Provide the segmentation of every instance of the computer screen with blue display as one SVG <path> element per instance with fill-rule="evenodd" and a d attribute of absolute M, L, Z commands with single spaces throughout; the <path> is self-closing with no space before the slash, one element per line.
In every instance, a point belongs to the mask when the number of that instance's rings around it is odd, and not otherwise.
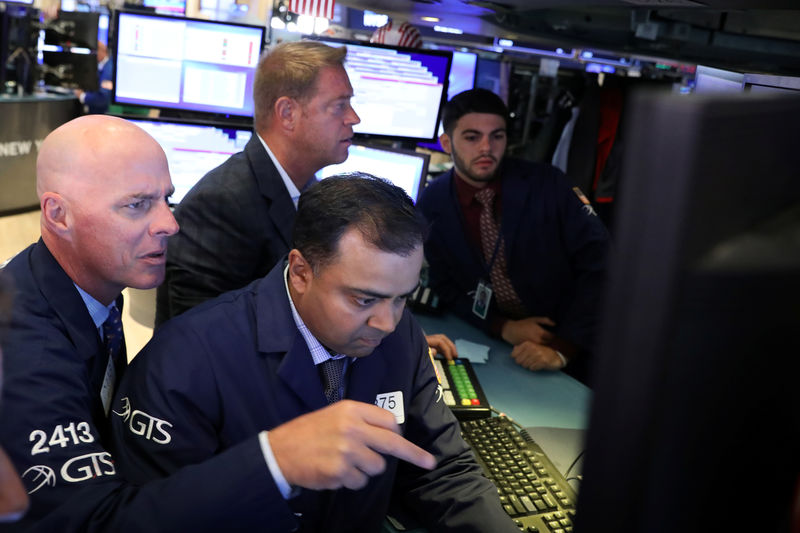
<path fill-rule="evenodd" d="M 317 178 L 322 179 L 338 174 L 354 172 L 365 172 L 383 178 L 404 189 L 415 203 L 425 183 L 430 155 L 408 150 L 359 144 L 352 144 L 349 148 L 348 158 L 342 163 L 325 167 L 317 172 Z"/>
<path fill-rule="evenodd" d="M 230 127 L 189 123 L 159 119 L 137 119 L 129 120 L 143 129 L 159 143 L 166 154 L 173 185 L 175 190 L 170 199 L 170 204 L 177 205 L 195 184 L 209 171 L 220 165 L 232 155 L 243 150 L 252 135 L 252 130 L 241 127 Z"/>
<path fill-rule="evenodd" d="M 352 105 L 362 121 L 353 127 L 356 134 L 418 141 L 432 140 L 436 137 L 440 110 L 446 99 L 452 52 L 418 49 L 414 49 L 323 39 L 320 41 L 331 46 L 347 46 L 346 69 L 354 91 Z"/>
<path fill-rule="evenodd" d="M 114 103 L 237 116 L 253 116 L 252 89 L 260 53 L 264 43 L 265 27 L 129 12 L 116 12 L 114 55 L 115 66 Z"/>
<path fill-rule="evenodd" d="M 474 87 L 477 62 L 477 54 L 469 52 L 454 51 L 447 95 L 448 101 L 458 94 Z"/>
<path fill-rule="evenodd" d="M 477 63 L 478 56 L 474 53 L 458 51 L 453 51 L 453 58 L 449 78 L 447 97 L 448 101 L 458 94 L 474 87 Z M 443 152 L 443 149 L 438 139 L 432 143 L 418 143 L 420 147 Z M 440 122 L 438 130 L 438 137 L 443 133 L 443 128 Z"/>

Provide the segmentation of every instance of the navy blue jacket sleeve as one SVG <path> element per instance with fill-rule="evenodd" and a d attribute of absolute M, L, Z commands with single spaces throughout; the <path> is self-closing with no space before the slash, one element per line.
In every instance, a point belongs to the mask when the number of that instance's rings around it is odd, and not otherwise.
<path fill-rule="evenodd" d="M 558 303 L 558 310 L 556 314 L 558 336 L 570 341 L 585 351 L 591 350 L 598 325 L 600 304 L 610 243 L 607 230 L 590 205 L 581 201 L 577 193 L 567 182 L 561 172 L 555 182 L 557 192 L 556 199 L 562 232 L 560 237 L 563 249 L 569 265 L 568 277 L 570 281 Z"/>

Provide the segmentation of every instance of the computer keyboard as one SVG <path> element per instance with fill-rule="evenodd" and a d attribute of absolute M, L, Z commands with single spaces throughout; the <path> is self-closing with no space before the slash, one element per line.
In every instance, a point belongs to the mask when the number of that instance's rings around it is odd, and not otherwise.
<path fill-rule="evenodd" d="M 475 452 L 477 459 L 485 474 L 495 485 L 505 510 L 514 520 L 522 531 L 533 533 L 565 533 L 573 531 L 573 519 L 575 512 L 576 495 L 567 482 L 538 445 L 523 431 L 518 431 L 507 417 L 495 417 L 461 421 L 462 435 Z"/>

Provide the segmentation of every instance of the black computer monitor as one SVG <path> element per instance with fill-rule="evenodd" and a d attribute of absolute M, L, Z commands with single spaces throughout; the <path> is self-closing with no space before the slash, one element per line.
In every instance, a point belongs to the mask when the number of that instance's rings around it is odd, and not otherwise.
<path fill-rule="evenodd" d="M 47 85 L 79 89 L 89 92 L 99 91 L 98 65 L 97 56 L 93 53 L 49 52 L 42 52 L 44 80 Z"/>
<path fill-rule="evenodd" d="M 789 532 L 800 472 L 800 395 L 797 383 L 800 366 L 800 184 L 798 177 L 797 142 L 800 137 L 800 97 L 744 94 L 721 95 L 646 95 L 635 100 L 630 108 L 617 217 L 615 251 L 611 261 L 593 383 L 594 388 L 584 468 L 577 509 L 575 532 L 652 533 L 718 531 Z"/>
<path fill-rule="evenodd" d="M 317 172 L 317 178 L 322 179 L 338 174 L 354 172 L 365 172 L 385 179 L 405 190 L 415 203 L 426 183 L 427 173 L 430 155 L 410 150 L 355 143 L 349 147 L 348 157 L 343 163 L 327 166 Z"/>
<path fill-rule="evenodd" d="M 131 118 L 130 121 L 143 129 L 157 141 L 165 152 L 167 158 L 173 185 L 175 190 L 170 199 L 170 204 L 177 205 L 195 184 L 208 172 L 223 163 L 232 155 L 243 150 L 252 135 L 252 129 L 244 126 L 225 126 L 182 122 L 177 120 L 142 118 Z"/>
<path fill-rule="evenodd" d="M 100 13 L 94 12 L 68 11 L 59 10 L 57 18 L 45 24 L 45 44 L 67 48 L 86 48 L 90 50 L 97 50 Z"/>
<path fill-rule="evenodd" d="M 175 17 L 153 14 L 117 11 L 115 16 L 113 37 L 114 83 L 113 99 L 115 103 L 222 115 L 253 116 L 253 84 L 260 53 L 264 44 L 265 30 L 263 26 Z"/>
<path fill-rule="evenodd" d="M 353 128 L 357 135 L 412 141 L 432 141 L 436 138 L 441 108 L 446 100 L 452 53 L 447 51 L 404 48 L 384 45 L 327 39 L 320 40 L 331 46 L 346 45 L 348 49 L 345 66 L 354 90 L 352 105 L 362 121 Z"/>

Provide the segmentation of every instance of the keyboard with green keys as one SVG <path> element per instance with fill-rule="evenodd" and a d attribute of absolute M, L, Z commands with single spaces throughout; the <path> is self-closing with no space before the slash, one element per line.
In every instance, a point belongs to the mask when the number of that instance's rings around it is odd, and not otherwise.
<path fill-rule="evenodd" d="M 463 359 L 457 359 L 452 361 L 436 358 L 433 363 L 440 381 L 442 396 L 445 402 L 451 409 L 458 420 L 468 420 L 489 417 L 491 413 L 489 404 L 476 376 L 469 360 Z"/>

